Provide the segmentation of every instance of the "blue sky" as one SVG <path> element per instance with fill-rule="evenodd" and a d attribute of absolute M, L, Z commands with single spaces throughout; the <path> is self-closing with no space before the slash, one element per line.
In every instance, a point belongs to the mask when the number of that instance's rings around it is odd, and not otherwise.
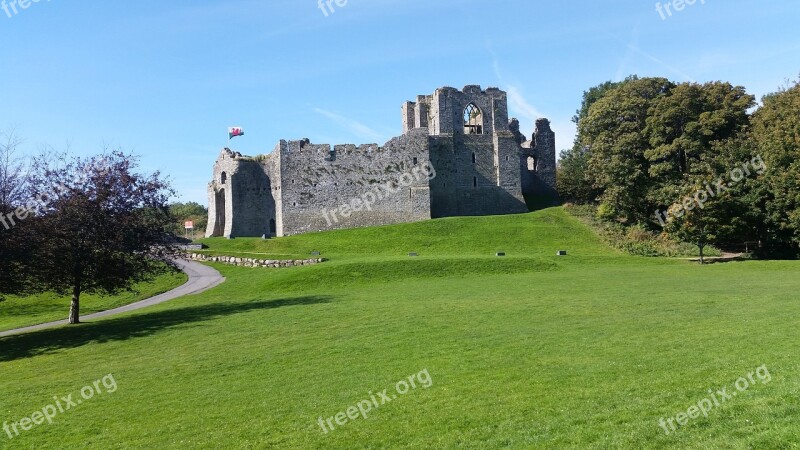
<path fill-rule="evenodd" d="M 0 7 L 0 129 L 14 128 L 25 141 L 21 150 L 32 154 L 47 146 L 77 154 L 96 154 L 107 146 L 140 154 L 143 170 L 159 170 L 170 176 L 183 201 L 207 202 L 205 191 L 214 160 L 227 141 L 227 126 L 243 126 L 247 135 L 233 141 L 233 149 L 246 154 L 269 153 L 280 139 L 310 138 L 314 143 L 382 143 L 401 132 L 400 105 L 442 86 L 462 87 L 468 84 L 500 87 L 510 93 L 510 110 L 529 134 L 537 116 L 552 120 L 559 150 L 570 146 L 575 133 L 570 118 L 579 106 L 583 90 L 607 80 L 618 80 L 632 74 L 667 77 L 675 81 L 728 81 L 745 87 L 759 98 L 800 75 L 800 1 L 699 0 L 677 12 L 673 2 L 662 2 L 663 19 L 654 2 L 629 0 L 556 2 L 509 0 L 349 0 L 326 17 L 316 0 L 183 0 L 155 1 L 43 0 L 5 12 Z"/>

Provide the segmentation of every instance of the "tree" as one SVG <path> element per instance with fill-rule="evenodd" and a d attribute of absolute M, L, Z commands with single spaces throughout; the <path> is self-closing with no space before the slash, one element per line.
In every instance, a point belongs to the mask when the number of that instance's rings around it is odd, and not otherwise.
<path fill-rule="evenodd" d="M 690 83 L 675 84 L 663 78 L 628 79 L 617 86 L 601 85 L 600 97 L 592 96 L 593 101 L 579 124 L 579 142 L 589 146 L 588 171 L 596 189 L 602 192 L 599 211 L 609 218 L 620 218 L 629 224 L 640 223 L 653 227 L 657 221 L 653 211 L 661 211 L 682 200 L 686 192 L 696 192 L 696 186 L 743 162 L 732 163 L 727 156 L 728 148 L 718 144 L 734 138 L 745 131 L 749 122 L 748 109 L 754 106 L 754 99 L 742 87 L 720 82 L 702 84 Z M 700 225 L 699 216 L 684 223 Z M 717 160 L 727 162 L 727 166 L 722 168 Z M 719 224 L 728 223 L 720 217 Z"/>
<path fill-rule="evenodd" d="M 703 208 L 696 207 L 690 210 L 673 211 L 673 215 L 667 224 L 666 229 L 669 234 L 684 242 L 695 243 L 698 247 L 701 266 L 705 262 L 704 250 L 708 244 L 716 238 L 714 234 L 715 226 L 714 216 L 710 214 Z"/>
<path fill-rule="evenodd" d="M 599 190 L 593 187 L 591 177 L 590 179 L 588 170 L 590 153 L 588 148 L 572 148 L 574 149 L 563 150 L 560 155 L 557 171 L 557 188 L 559 195 L 563 200 L 568 201 L 585 204 L 594 202 L 602 194 Z"/>
<path fill-rule="evenodd" d="M 592 87 L 583 93 L 581 107 L 576 112 L 575 116 L 573 116 L 572 121 L 578 126 L 582 120 L 588 116 L 591 106 L 606 95 L 610 91 L 620 86 L 629 82 L 638 80 L 640 78 L 636 75 L 631 75 L 624 80 L 617 82 L 607 81 L 596 86 Z M 576 147 L 579 143 L 576 139 Z"/>
<path fill-rule="evenodd" d="M 186 221 L 193 221 L 195 230 L 205 230 L 208 218 L 208 212 L 207 208 L 195 202 L 179 203 L 174 203 L 169 206 L 169 213 L 173 216 L 174 220 L 173 226 L 170 231 L 177 235 L 182 235 L 185 229 L 184 226 Z"/>
<path fill-rule="evenodd" d="M 0 301 L 3 295 L 21 295 L 30 292 L 31 286 L 31 278 L 28 268 L 34 260 L 31 243 L 33 238 L 30 234 L 30 230 L 23 226 L 7 227 L 0 225 L 0 260 L 2 264 L 0 271 Z M 9 212 L 0 212 L 0 214 L 12 214 Z"/>
<path fill-rule="evenodd" d="M 18 154 L 18 149 L 22 141 L 13 129 L 9 131 L 0 131 L 0 212 L 8 212 L 20 206 L 24 201 L 23 197 L 27 178 L 27 164 L 25 159 Z"/>
<path fill-rule="evenodd" d="M 720 82 L 702 84 L 684 83 L 676 85 L 668 95 L 660 97 L 654 102 L 648 114 L 646 132 L 649 142 L 649 149 L 645 152 L 649 173 L 654 181 L 648 200 L 665 207 L 675 201 L 674 188 L 692 182 L 689 178 L 719 175 L 712 168 L 714 159 L 721 158 L 727 161 L 725 154 L 729 148 L 714 145 L 719 142 L 733 138 L 749 124 L 748 109 L 755 105 L 755 98 L 747 93 L 743 87 Z M 731 161 L 724 171 L 741 163 Z"/>
<path fill-rule="evenodd" d="M 19 208 L 24 207 L 26 202 L 24 190 L 27 182 L 28 165 L 26 159 L 17 152 L 22 141 L 13 129 L 6 131 L 0 131 L 0 259 L 3 265 L 0 275 L 0 294 L 24 294 L 28 287 L 28 277 L 25 269 L 26 263 L 30 261 L 31 255 L 30 243 L 31 237 L 26 234 L 27 230 L 17 227 L 15 221 L 15 211 Z"/>
<path fill-rule="evenodd" d="M 28 269 L 35 281 L 35 289 L 39 291 L 53 291 L 63 295 L 72 294 L 68 323 L 75 324 L 80 322 L 79 310 L 81 293 L 114 294 L 122 290 L 130 290 L 135 283 L 148 280 L 174 266 L 172 258 L 177 254 L 165 229 L 172 223 L 166 203 L 175 193 L 158 172 L 147 176 L 135 173 L 136 159 L 118 151 L 107 155 L 88 158 L 72 158 L 43 155 L 34 159 L 28 196 L 36 200 L 36 215 L 20 225 L 33 231 L 34 262 Z"/>
<path fill-rule="evenodd" d="M 800 81 L 793 84 L 763 98 L 763 106 L 755 112 L 752 120 L 753 126 L 753 139 L 768 168 L 765 177 L 769 198 L 765 205 L 769 224 L 771 225 L 772 237 L 776 242 L 785 245 L 793 245 L 795 254 L 800 243 Z"/>
<path fill-rule="evenodd" d="M 594 203 L 603 192 L 596 187 L 589 168 L 589 162 L 591 154 L 590 146 L 582 141 L 580 134 L 576 138 L 572 149 L 564 150 L 560 154 L 557 179 L 559 195 L 565 200 L 580 203 Z M 620 82 L 607 81 L 584 91 L 581 106 L 571 120 L 578 126 L 589 114 L 590 108 L 610 91 L 624 84 L 639 79 L 635 74 Z"/>
<path fill-rule="evenodd" d="M 619 218 L 630 224 L 647 221 L 651 213 L 651 205 L 645 201 L 653 182 L 648 173 L 649 165 L 645 153 L 651 147 L 645 131 L 650 109 L 658 98 L 668 95 L 675 85 L 665 78 L 644 78 L 629 81 L 609 90 L 589 107 L 588 115 L 580 121 L 578 129 L 579 141 L 588 147 L 590 152 L 589 167 L 594 187 L 602 191 L 600 211 L 609 217 Z"/>

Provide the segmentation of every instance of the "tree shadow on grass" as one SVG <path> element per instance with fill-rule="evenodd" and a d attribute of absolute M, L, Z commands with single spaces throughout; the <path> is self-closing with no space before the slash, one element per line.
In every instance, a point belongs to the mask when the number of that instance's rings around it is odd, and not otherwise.
<path fill-rule="evenodd" d="M 266 310 L 284 307 L 330 303 L 334 297 L 324 296 L 307 296 L 294 298 L 271 300 L 258 300 L 246 302 L 203 305 L 139 314 L 87 323 L 76 326 L 67 326 L 0 338 L 0 362 L 4 362 L 46 354 L 65 349 L 76 348 L 92 343 L 100 343 L 125 340 L 152 335 L 166 329 L 207 321 L 222 317 L 258 310 Z"/>

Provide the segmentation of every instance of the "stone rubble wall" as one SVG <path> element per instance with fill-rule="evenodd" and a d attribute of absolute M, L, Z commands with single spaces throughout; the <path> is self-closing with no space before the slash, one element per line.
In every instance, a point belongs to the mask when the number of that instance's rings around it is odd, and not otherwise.
<path fill-rule="evenodd" d="M 212 256 L 201 254 L 193 253 L 188 256 L 192 261 L 211 262 L 220 263 L 242 267 L 263 268 L 281 268 L 305 266 L 318 264 L 327 261 L 323 258 L 315 258 L 303 260 L 266 260 L 250 258 L 244 258 L 228 256 Z"/>
<path fill-rule="evenodd" d="M 422 129 L 390 140 L 383 146 L 372 144 L 359 146 L 351 145 L 316 145 L 306 141 L 282 141 L 280 150 L 281 164 L 281 200 L 283 204 L 281 236 L 340 229 L 347 229 L 427 220 L 431 218 L 429 180 L 423 170 L 430 159 L 428 130 Z M 376 196 L 368 207 L 363 207 L 365 195 Z M 396 193 L 387 193 L 383 186 L 398 186 Z M 411 184 L 399 186 L 403 177 Z"/>

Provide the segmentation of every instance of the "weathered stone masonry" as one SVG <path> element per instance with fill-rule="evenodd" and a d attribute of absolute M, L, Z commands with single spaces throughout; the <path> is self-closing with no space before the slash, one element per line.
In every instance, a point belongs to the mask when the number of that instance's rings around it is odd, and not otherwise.
<path fill-rule="evenodd" d="M 402 107 L 403 134 L 390 140 L 384 145 L 314 145 L 309 140 L 281 141 L 271 154 L 248 158 L 225 148 L 214 165 L 214 179 L 209 185 L 209 222 L 206 235 L 232 237 L 284 236 L 308 232 L 425 220 L 436 217 L 520 213 L 527 211 L 523 194 L 555 196 L 555 137 L 546 119 L 538 120 L 532 142 L 519 132 L 519 122 L 508 118 L 507 94 L 499 89 L 468 86 L 462 91 L 446 86 L 429 96 L 418 96 L 416 102 L 407 102 Z M 394 194 L 385 196 L 368 207 L 332 219 L 323 212 L 336 210 L 387 183 L 396 183 L 406 174 L 417 173 L 429 160 L 435 171 L 435 178 L 405 176 L 406 183 Z"/>

